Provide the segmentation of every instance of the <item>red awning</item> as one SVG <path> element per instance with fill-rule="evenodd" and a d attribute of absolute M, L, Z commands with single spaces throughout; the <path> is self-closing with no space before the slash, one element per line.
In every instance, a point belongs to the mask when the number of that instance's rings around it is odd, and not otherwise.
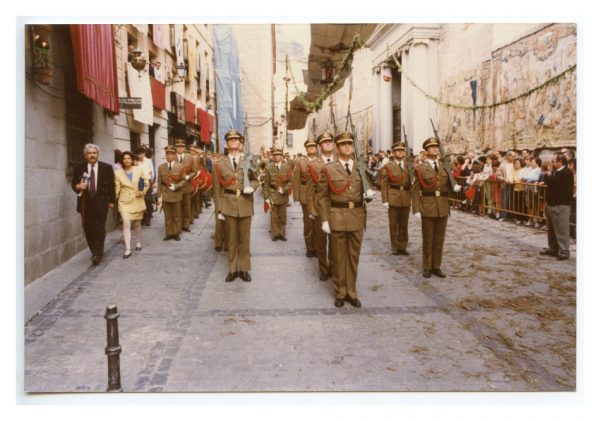
<path fill-rule="evenodd" d="M 119 103 L 114 35 L 112 25 L 91 24 L 89 25 L 70 25 L 78 89 L 85 96 L 93 100 L 106 109 L 114 113 L 119 113 Z"/>
<path fill-rule="evenodd" d="M 201 109 L 197 109 L 198 119 L 200 126 L 200 139 L 202 143 L 207 144 L 211 143 L 211 134 L 213 131 L 213 117 L 205 111 Z"/>
<path fill-rule="evenodd" d="M 184 103 L 185 111 L 185 121 L 189 123 L 196 124 L 195 106 L 193 102 L 187 100 L 186 99 Z"/>
<path fill-rule="evenodd" d="M 164 85 L 153 77 L 150 77 L 152 95 L 153 105 L 154 107 L 162 110 L 166 109 L 166 89 Z"/>

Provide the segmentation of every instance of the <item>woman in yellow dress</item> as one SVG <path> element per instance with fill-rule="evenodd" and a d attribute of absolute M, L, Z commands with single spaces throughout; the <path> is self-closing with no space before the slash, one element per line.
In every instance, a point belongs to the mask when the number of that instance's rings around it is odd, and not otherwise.
<path fill-rule="evenodd" d="M 142 251 L 141 238 L 141 221 L 146 208 L 144 200 L 144 197 L 149 185 L 148 180 L 144 176 L 142 168 L 134 166 L 134 156 L 130 151 L 124 151 L 121 156 L 121 168 L 115 171 L 115 181 L 116 195 L 118 202 L 118 209 L 123 222 L 123 232 L 126 250 L 122 257 L 125 259 L 131 257 L 131 228 L 132 222 L 134 227 L 136 236 L 136 251 Z"/>

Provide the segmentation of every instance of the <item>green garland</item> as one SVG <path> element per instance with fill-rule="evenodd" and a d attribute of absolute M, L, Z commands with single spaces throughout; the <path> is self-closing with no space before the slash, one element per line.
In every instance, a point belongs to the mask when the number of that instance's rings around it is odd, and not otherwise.
<path fill-rule="evenodd" d="M 563 77 L 576 69 L 576 63 L 562 72 L 543 83 L 517 96 L 500 102 L 491 104 L 470 106 L 458 105 L 444 102 L 440 99 L 429 94 L 419 86 L 405 73 L 407 79 L 413 87 L 419 91 L 428 99 L 434 102 L 438 105 L 462 110 L 477 110 L 490 109 L 509 104 L 528 97 L 537 91 L 557 82 Z M 402 66 L 399 62 L 395 54 L 391 54 L 395 62 L 398 72 L 403 72 Z"/>
<path fill-rule="evenodd" d="M 342 71 L 351 70 L 351 61 L 354 55 L 354 52 L 363 46 L 364 42 L 358 33 L 353 36 L 352 44 L 348 52 L 344 56 L 338 69 L 331 83 L 328 84 L 326 88 L 322 91 L 317 99 L 313 102 L 307 100 L 304 92 L 300 91 L 297 85 L 296 80 L 290 66 L 290 73 L 293 81 L 297 96 L 300 100 L 307 111 L 312 112 L 318 112 L 323 106 L 323 102 L 332 94 L 339 84 L 341 80 L 341 75 Z M 288 60 L 286 56 L 286 61 Z"/>

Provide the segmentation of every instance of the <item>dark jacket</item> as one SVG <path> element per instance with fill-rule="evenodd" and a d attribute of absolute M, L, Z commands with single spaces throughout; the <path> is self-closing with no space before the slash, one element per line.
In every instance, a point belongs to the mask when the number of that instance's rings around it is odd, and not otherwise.
<path fill-rule="evenodd" d="M 551 206 L 564 205 L 570 205 L 573 197 L 574 181 L 574 177 L 572 171 L 565 166 L 562 170 L 556 171 L 551 175 L 545 174 L 542 181 L 548 186 L 547 191 L 547 205 Z"/>
<path fill-rule="evenodd" d="M 107 211 L 110 203 L 114 204 L 116 201 L 114 171 L 112 166 L 106 163 L 97 161 L 98 169 L 96 188 L 96 196 L 92 199 L 97 211 Z M 81 182 L 83 174 L 87 171 L 87 162 L 75 166 L 74 173 L 71 183 L 72 190 L 79 194 L 75 187 L 75 186 Z M 78 196 L 77 203 L 77 211 L 81 213 L 82 205 L 82 197 L 89 193 L 85 190 L 84 195 Z"/>

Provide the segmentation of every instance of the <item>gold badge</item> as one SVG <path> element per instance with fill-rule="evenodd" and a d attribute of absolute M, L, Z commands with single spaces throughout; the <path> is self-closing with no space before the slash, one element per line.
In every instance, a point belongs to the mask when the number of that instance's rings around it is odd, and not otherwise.
<path fill-rule="evenodd" d="M 348 202 L 348 207 L 349 209 L 353 209 L 355 205 L 354 202 Z"/>

